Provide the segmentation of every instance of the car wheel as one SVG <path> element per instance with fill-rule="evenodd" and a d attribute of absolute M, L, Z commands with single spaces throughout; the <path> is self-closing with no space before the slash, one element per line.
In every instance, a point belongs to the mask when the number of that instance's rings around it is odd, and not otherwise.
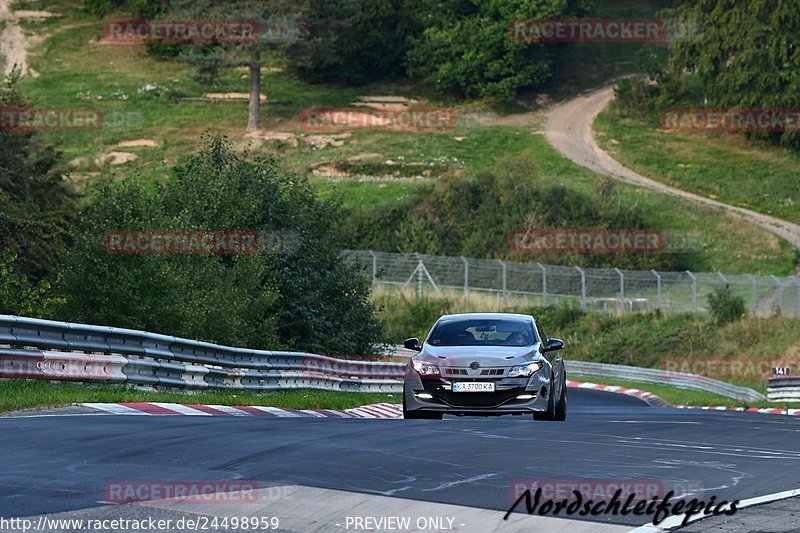
<path fill-rule="evenodd" d="M 559 421 L 566 421 L 567 411 L 566 386 L 567 385 L 563 385 L 559 400 L 555 407 L 555 413 L 554 420 Z"/>
<path fill-rule="evenodd" d="M 552 380 L 551 383 L 550 392 L 548 396 L 548 406 L 547 411 L 541 412 L 533 412 L 533 419 L 539 421 L 545 420 L 546 421 L 550 421 L 555 420 L 556 413 L 555 412 L 555 403 L 553 393 L 554 389 Z"/>

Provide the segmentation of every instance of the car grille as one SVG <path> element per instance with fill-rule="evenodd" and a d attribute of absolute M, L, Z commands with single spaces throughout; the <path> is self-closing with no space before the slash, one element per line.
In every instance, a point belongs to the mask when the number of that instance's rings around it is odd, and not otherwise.
<path fill-rule="evenodd" d="M 488 369 L 484 369 L 480 371 L 480 376 L 500 376 L 504 375 L 505 369 L 503 368 L 493 368 Z M 469 374 L 467 369 L 459 368 L 444 368 L 445 375 L 452 376 L 456 376 L 463 375 L 465 376 Z"/>
<path fill-rule="evenodd" d="M 524 393 L 524 389 L 516 388 L 515 389 L 492 392 L 456 392 L 441 390 L 436 392 L 434 396 L 449 405 L 456 407 L 484 407 L 488 408 L 498 406 L 516 398 L 517 395 Z"/>

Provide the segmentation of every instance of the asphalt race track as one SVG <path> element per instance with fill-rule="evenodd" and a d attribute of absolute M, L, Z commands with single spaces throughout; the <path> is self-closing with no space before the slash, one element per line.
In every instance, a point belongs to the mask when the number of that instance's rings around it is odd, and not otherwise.
<path fill-rule="evenodd" d="M 800 421 L 797 417 L 730 412 L 696 411 L 653 408 L 632 397 L 589 390 L 570 389 L 568 422 L 535 422 L 526 417 L 460 418 L 447 416 L 443 421 L 246 417 L 129 416 L 98 414 L 0 418 L 0 518 L 31 517 L 55 513 L 73 517 L 120 516 L 182 516 L 193 513 L 221 516 L 232 513 L 279 517 L 285 530 L 355 531 L 344 523 L 346 516 L 403 511 L 412 518 L 445 512 L 454 517 L 453 530 L 482 532 L 490 522 L 495 531 L 514 531 L 513 520 L 502 522 L 502 515 L 511 505 L 514 484 L 542 480 L 616 480 L 656 482 L 702 499 L 737 500 L 798 488 L 800 481 Z M 262 487 L 275 487 L 258 505 L 111 505 L 104 502 L 104 486 L 116 480 L 237 480 L 257 480 Z M 602 515 L 593 519 L 613 526 L 607 531 L 623 531 L 651 521 L 648 517 Z M 553 518 L 536 531 L 578 531 L 577 523 L 602 531 L 598 524 Z M 521 505 L 516 519 L 529 518 Z"/>

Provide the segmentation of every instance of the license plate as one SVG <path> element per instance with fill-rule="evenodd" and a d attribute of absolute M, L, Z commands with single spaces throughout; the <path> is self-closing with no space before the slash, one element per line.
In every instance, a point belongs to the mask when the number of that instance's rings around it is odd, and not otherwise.
<path fill-rule="evenodd" d="M 454 382 L 452 385 L 452 392 L 495 392 L 495 384 L 492 382 Z"/>

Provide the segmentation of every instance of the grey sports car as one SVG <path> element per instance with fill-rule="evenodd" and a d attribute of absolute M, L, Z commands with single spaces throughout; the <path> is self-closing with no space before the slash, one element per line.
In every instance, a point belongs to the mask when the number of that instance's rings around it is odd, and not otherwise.
<path fill-rule="evenodd" d="M 406 369 L 403 399 L 403 412 L 406 419 L 434 418 L 441 419 L 444 414 L 473 415 L 531 414 L 534 420 L 566 420 L 566 374 L 563 361 L 559 353 L 565 344 L 559 339 L 547 338 L 536 318 L 527 315 L 498 313 L 471 313 L 441 316 L 435 324 L 421 346 L 417 338 L 406 339 L 404 347 L 420 352 L 412 357 Z"/>

